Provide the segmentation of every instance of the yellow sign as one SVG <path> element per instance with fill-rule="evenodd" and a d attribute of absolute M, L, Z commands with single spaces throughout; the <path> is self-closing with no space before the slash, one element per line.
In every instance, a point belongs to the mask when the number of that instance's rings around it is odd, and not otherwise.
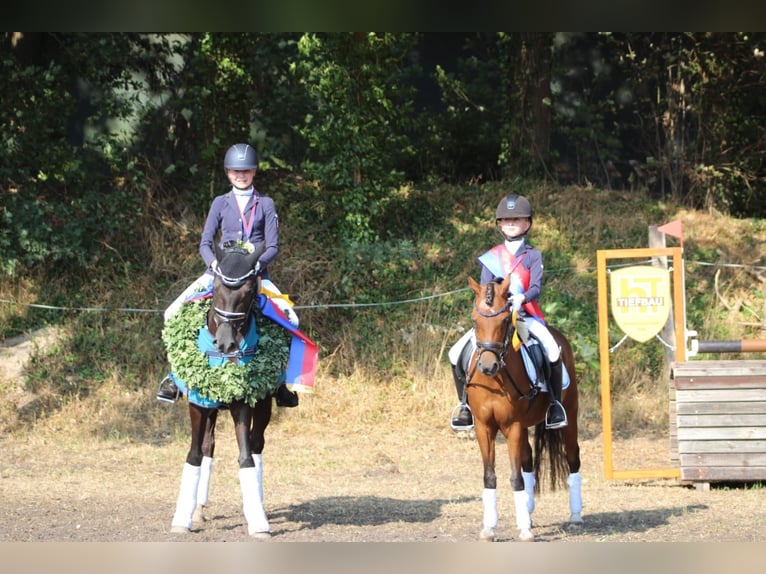
<path fill-rule="evenodd" d="M 669 318 L 671 303 L 670 278 L 667 270 L 649 266 L 635 266 L 612 271 L 610 275 L 611 287 L 611 309 L 616 322 L 626 335 L 639 342 L 647 341 L 659 333 Z"/>

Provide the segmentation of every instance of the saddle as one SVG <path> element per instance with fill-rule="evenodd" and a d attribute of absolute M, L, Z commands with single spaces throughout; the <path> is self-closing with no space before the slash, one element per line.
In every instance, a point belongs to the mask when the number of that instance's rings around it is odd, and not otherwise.
<path fill-rule="evenodd" d="M 521 354 L 527 374 L 531 382 L 536 386 L 538 390 L 545 386 L 551 375 L 551 366 L 543 347 L 539 340 L 530 333 L 522 329 L 523 333 L 519 333 L 519 338 L 522 344 L 519 350 Z M 467 380 L 467 374 L 469 371 L 471 358 L 475 351 L 474 345 L 469 340 L 461 351 L 456 366 L 459 375 L 463 380 Z"/>

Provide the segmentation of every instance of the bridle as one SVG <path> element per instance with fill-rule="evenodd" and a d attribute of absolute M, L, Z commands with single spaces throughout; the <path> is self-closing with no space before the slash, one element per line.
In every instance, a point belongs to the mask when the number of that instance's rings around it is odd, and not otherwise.
<path fill-rule="evenodd" d="M 505 334 L 502 342 L 498 341 L 483 341 L 476 339 L 475 344 L 476 348 L 474 354 L 476 357 L 473 367 L 467 375 L 467 381 L 466 386 L 471 385 L 471 380 L 478 366 L 483 353 L 488 352 L 494 355 L 499 366 L 497 374 L 504 375 L 522 399 L 532 400 L 536 397 L 539 391 L 538 387 L 532 384 L 528 393 L 523 392 L 511 374 L 505 361 L 505 357 L 508 352 L 511 339 L 515 328 L 512 314 L 508 312 L 508 317 L 504 318 L 504 330 Z M 474 309 L 482 318 L 493 318 L 510 311 L 511 304 L 508 300 L 502 307 L 489 313 L 482 311 L 474 301 Z"/>
<path fill-rule="evenodd" d="M 243 333 L 245 326 L 245 322 L 251 317 L 255 303 L 257 292 L 255 288 L 246 311 L 228 311 L 212 305 L 213 316 L 212 318 L 216 326 L 216 330 L 223 325 L 229 325 L 234 333 Z M 218 267 L 213 271 L 214 275 L 220 279 L 222 284 L 228 288 L 233 289 L 240 288 L 250 277 L 257 277 L 260 265 L 256 266 L 240 277 L 234 278 L 225 275 Z M 254 354 L 255 348 L 250 348 L 244 351 L 240 350 L 230 353 L 223 353 L 211 350 L 205 353 L 211 357 L 221 357 L 231 359 L 240 359 L 245 356 Z"/>
<path fill-rule="evenodd" d="M 476 347 L 477 363 L 483 353 L 488 352 L 492 353 L 495 357 L 501 369 L 506 367 L 504 357 L 508 348 L 511 330 L 507 327 L 510 316 L 503 320 L 505 324 L 505 336 L 503 342 L 495 341 L 484 341 L 476 340 Z M 484 313 L 474 302 L 474 308 L 481 317 L 488 318 L 494 318 L 508 311 L 511 303 L 507 302 L 503 307 L 490 313 Z"/>
<path fill-rule="evenodd" d="M 246 311 L 242 312 L 230 311 L 223 310 L 213 305 L 214 319 L 217 327 L 223 324 L 230 324 L 235 331 L 240 330 L 244 321 L 249 317 L 252 311 L 255 299 L 253 295 Z M 238 278 L 233 279 L 223 274 L 220 270 L 216 269 L 213 273 L 219 277 L 224 285 L 230 288 L 235 289 L 244 284 L 249 277 L 257 275 L 257 271 L 253 269 L 246 274 Z"/>
<path fill-rule="evenodd" d="M 230 288 L 239 288 L 250 276 L 256 276 L 260 270 L 260 263 L 256 263 L 256 266 L 248 271 L 248 273 L 236 278 L 232 278 L 224 274 L 217 266 L 213 272 L 215 276 L 219 277 L 224 284 L 225 285 Z"/>

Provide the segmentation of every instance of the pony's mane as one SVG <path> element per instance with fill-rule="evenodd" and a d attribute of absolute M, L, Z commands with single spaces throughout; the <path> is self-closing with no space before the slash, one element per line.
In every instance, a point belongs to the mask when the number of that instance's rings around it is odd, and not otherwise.
<path fill-rule="evenodd" d="M 485 296 L 485 302 L 487 306 L 491 308 L 494 301 L 495 289 L 495 283 L 488 283 L 487 286 Z"/>
<path fill-rule="evenodd" d="M 501 281 L 502 280 L 496 279 L 490 282 L 486 284 L 485 304 L 491 308 L 494 302 L 496 288 L 500 285 Z"/>

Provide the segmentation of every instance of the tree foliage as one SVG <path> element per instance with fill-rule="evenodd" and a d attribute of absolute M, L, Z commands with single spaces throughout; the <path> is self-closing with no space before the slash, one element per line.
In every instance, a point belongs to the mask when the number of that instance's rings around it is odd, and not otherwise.
<path fill-rule="evenodd" d="M 406 34 L 396 33 L 268 34 L 8 33 L 0 46 L 2 146 L 0 150 L 0 272 L 13 275 L 35 267 L 115 265 L 126 271 L 142 262 L 141 222 L 145 191 L 181 216 L 186 208 L 201 214 L 226 184 L 220 160 L 228 145 L 245 140 L 259 148 L 262 174 L 288 173 L 313 182 L 318 192 L 303 208 L 310 213 L 320 208 L 341 247 L 366 259 L 381 239 L 395 251 L 408 236 L 407 225 L 427 221 L 407 204 L 406 184 L 431 188 L 442 180 L 456 183 L 532 175 L 567 182 L 625 189 L 648 189 L 653 195 L 741 215 L 761 214 L 765 206 L 764 33 L 598 33 Z"/>
<path fill-rule="evenodd" d="M 309 150 L 302 166 L 308 175 L 315 177 L 330 196 L 339 216 L 339 235 L 347 243 L 372 243 L 380 237 L 375 223 L 388 193 L 403 183 L 403 175 L 399 167 L 403 157 L 412 152 L 407 139 L 409 113 L 412 107 L 412 90 L 408 86 L 406 61 L 414 38 L 408 35 L 364 33 L 343 33 L 339 34 L 306 34 L 299 41 L 300 60 L 292 68 L 312 100 L 299 131 L 306 141 Z"/>

